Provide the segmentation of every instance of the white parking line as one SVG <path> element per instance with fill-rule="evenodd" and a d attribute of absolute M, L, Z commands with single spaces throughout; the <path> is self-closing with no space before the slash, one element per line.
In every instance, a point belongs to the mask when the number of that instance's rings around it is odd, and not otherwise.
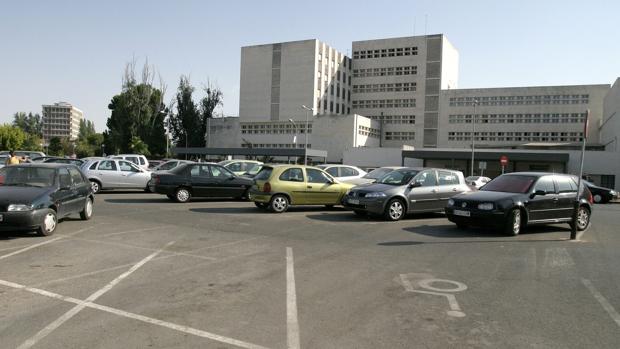
<path fill-rule="evenodd" d="M 139 321 L 164 327 L 185 333 L 209 339 L 223 343 L 229 344 L 248 349 L 267 349 L 266 347 L 242 341 L 189 327 L 168 322 L 106 306 L 100 305 L 95 303 L 61 295 L 56 293 L 7 281 L 0 279 L 0 285 L 7 286 L 15 289 L 24 290 L 36 294 L 90 308 L 95 309 Z"/>
<path fill-rule="evenodd" d="M 586 279 L 582 279 L 582 283 L 586 286 L 593 296 L 601 305 L 608 314 L 609 314 L 613 321 L 615 321 L 618 326 L 620 326 L 620 315 L 604 296 L 596 289 L 590 281 Z"/>
<path fill-rule="evenodd" d="M 287 343 L 289 349 L 300 349 L 300 332 L 299 328 L 296 295 L 293 252 L 291 247 L 286 247 L 286 266 L 287 298 Z"/>
<path fill-rule="evenodd" d="M 113 280 L 102 288 L 95 292 L 84 301 L 74 307 L 44 328 L 32 337 L 27 340 L 18 347 L 18 349 L 26 349 L 33 346 L 42 339 L 69 320 L 86 307 L 86 303 L 91 303 L 107 292 L 120 282 L 138 269 L 146 263 L 155 257 L 165 249 L 174 243 L 173 240 L 157 251 L 146 257 L 137 263 L 130 269 Z"/>

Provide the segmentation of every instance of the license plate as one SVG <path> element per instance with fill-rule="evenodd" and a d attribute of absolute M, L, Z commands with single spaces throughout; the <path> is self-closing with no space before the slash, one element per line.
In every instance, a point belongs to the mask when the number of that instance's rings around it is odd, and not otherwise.
<path fill-rule="evenodd" d="M 348 199 L 348 203 L 351 204 L 355 205 L 359 205 L 360 201 L 357 199 Z"/>
<path fill-rule="evenodd" d="M 456 210 L 454 210 L 453 213 L 454 215 L 459 216 L 470 217 L 470 211 Z"/>

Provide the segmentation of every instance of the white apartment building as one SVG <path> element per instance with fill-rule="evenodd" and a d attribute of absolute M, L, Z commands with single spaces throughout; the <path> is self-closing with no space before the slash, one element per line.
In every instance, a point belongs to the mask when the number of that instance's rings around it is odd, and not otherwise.
<path fill-rule="evenodd" d="M 79 109 L 67 102 L 59 102 L 51 105 L 42 105 L 43 115 L 42 119 L 43 127 L 43 138 L 45 143 L 49 145 L 49 140 L 54 137 L 65 138 L 69 138 L 71 141 L 77 139 L 79 132 L 79 126 L 80 122 L 83 118 L 83 112 Z"/>
<path fill-rule="evenodd" d="M 352 104 L 353 112 L 380 121 L 382 132 L 382 146 L 395 147 L 406 145 L 435 147 L 439 144 L 437 131 L 440 107 L 440 90 L 457 88 L 459 53 L 443 34 L 361 41 L 352 42 L 353 62 L 353 91 Z"/>

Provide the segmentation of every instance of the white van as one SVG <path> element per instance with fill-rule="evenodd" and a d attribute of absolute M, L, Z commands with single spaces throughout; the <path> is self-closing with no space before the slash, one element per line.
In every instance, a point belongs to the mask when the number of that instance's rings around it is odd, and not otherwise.
<path fill-rule="evenodd" d="M 149 162 L 148 161 L 144 155 L 134 154 L 119 154 L 117 155 L 112 155 L 107 157 L 109 158 L 116 159 L 120 159 L 129 161 L 137 165 L 145 170 L 148 170 L 149 166 Z"/>

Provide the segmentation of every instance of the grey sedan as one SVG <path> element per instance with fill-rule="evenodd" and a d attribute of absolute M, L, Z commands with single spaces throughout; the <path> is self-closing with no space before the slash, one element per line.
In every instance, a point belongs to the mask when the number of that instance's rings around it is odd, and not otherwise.
<path fill-rule="evenodd" d="M 94 193 L 98 193 L 100 190 L 117 189 L 142 189 L 149 192 L 148 183 L 151 178 L 151 172 L 143 169 L 133 163 L 126 160 L 106 159 L 105 160 L 91 161 L 84 164 L 81 168 L 91 183 L 92 188 Z"/>
<path fill-rule="evenodd" d="M 376 183 L 357 186 L 351 189 L 343 199 L 343 205 L 353 210 L 356 214 L 361 215 L 369 213 L 375 215 L 382 215 L 386 220 L 395 221 L 400 220 L 406 213 L 436 212 L 442 212 L 451 196 L 472 190 L 465 183 L 464 175 L 459 171 L 428 168 L 402 168 L 391 172 L 379 179 Z"/>

